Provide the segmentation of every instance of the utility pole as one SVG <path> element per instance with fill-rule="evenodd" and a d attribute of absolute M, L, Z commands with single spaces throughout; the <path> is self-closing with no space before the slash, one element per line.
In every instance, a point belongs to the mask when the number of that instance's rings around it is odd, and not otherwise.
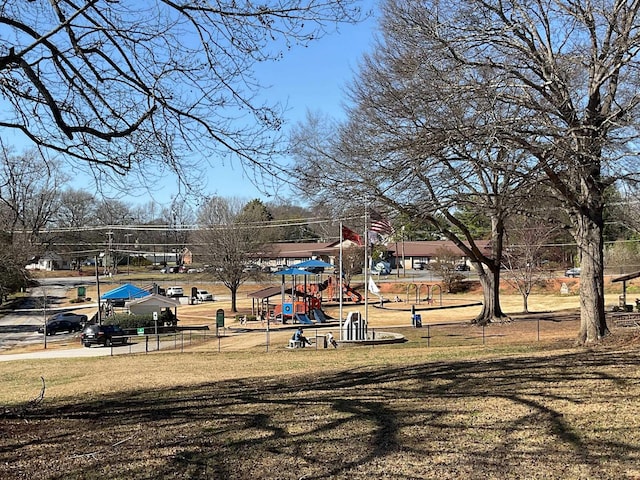
<path fill-rule="evenodd" d="M 130 273 L 130 249 L 129 238 L 134 234 L 130 233 L 123 234 L 126 238 L 126 248 L 125 252 L 127 255 L 127 275 L 131 274 Z"/>
<path fill-rule="evenodd" d="M 104 266 L 108 268 L 111 273 L 113 270 L 113 266 L 112 245 L 112 241 L 113 233 L 111 230 L 107 232 L 106 231 L 105 235 L 108 235 L 108 243 L 106 259 L 107 265 Z"/>

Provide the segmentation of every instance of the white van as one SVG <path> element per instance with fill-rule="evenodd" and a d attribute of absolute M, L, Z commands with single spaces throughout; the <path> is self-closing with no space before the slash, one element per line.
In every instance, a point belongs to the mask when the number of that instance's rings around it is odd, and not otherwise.
<path fill-rule="evenodd" d="M 169 297 L 180 297 L 184 295 L 183 288 L 178 286 L 171 286 L 166 289 L 166 296 Z"/>
<path fill-rule="evenodd" d="M 214 301 L 213 295 L 206 290 L 204 290 L 198 289 L 196 293 L 196 298 L 197 300 L 202 302 L 207 301 Z"/>

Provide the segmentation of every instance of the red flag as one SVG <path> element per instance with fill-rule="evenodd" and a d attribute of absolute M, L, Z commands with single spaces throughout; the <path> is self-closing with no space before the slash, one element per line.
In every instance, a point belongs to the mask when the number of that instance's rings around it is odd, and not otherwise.
<path fill-rule="evenodd" d="M 349 240 L 355 243 L 360 246 L 364 245 L 363 244 L 361 236 L 356 233 L 348 228 L 344 226 L 342 226 L 342 230 L 341 235 L 342 235 L 342 239 L 347 240 Z"/>

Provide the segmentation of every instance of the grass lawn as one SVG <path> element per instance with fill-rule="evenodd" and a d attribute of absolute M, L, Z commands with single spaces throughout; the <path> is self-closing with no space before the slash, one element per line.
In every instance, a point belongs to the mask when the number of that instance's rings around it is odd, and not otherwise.
<path fill-rule="evenodd" d="M 578 322 L 564 315 L 544 322 L 543 335 L 538 340 L 535 317 L 515 317 L 521 303 L 505 299 L 505 309 L 514 311 L 514 322 L 487 328 L 484 344 L 478 327 L 456 326 L 427 344 L 426 329 L 411 329 L 405 312 L 369 312 L 374 328 L 403 332 L 409 341 L 398 345 L 289 350 L 283 347 L 289 332 L 273 332 L 283 336 L 279 347 L 264 351 L 264 332 L 246 333 L 219 354 L 212 344 L 199 345 L 188 352 L 91 358 L 0 362 L 0 479 L 145 479 L 150 478 L 257 479 L 640 479 L 640 334 L 634 329 L 620 329 L 596 348 L 573 347 Z M 455 323 L 474 314 L 470 308 L 424 313 L 428 323 Z M 557 308 L 573 308 L 557 295 L 533 300 L 531 310 L 548 311 L 545 300 Z M 25 404 L 41 392 L 40 376 L 47 382 L 43 401 L 31 409 Z"/>

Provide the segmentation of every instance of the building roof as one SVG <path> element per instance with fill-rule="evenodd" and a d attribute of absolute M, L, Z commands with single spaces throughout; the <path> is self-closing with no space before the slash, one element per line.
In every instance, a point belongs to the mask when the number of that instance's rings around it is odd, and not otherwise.
<path fill-rule="evenodd" d="M 449 250 L 454 254 L 464 255 L 457 245 L 451 241 L 443 240 L 441 241 L 407 241 L 387 244 L 387 248 L 395 252 L 399 255 L 403 254 L 408 257 L 437 257 L 442 250 Z M 490 248 L 490 241 L 484 240 L 476 240 L 475 242 L 480 249 L 486 250 Z"/>
<path fill-rule="evenodd" d="M 275 243 L 270 245 L 268 250 L 264 252 L 261 256 L 275 258 L 290 258 L 294 259 L 303 258 L 307 258 L 313 255 L 315 251 L 321 251 L 334 243 L 334 242 L 308 242 L 304 243 Z"/>

